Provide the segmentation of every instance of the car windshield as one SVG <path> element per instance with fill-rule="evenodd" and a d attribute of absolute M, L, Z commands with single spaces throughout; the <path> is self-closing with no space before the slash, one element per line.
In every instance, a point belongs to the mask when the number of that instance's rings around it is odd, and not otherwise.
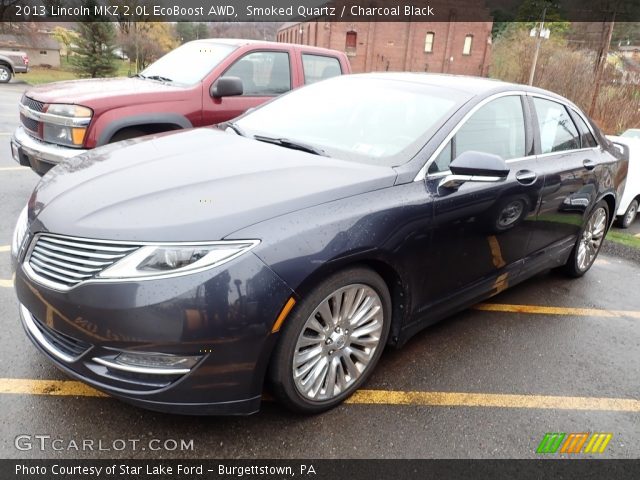
<path fill-rule="evenodd" d="M 236 46 L 207 42 L 191 42 L 181 46 L 165 55 L 141 72 L 140 77 L 186 85 L 192 85 L 199 82 L 216 66 L 234 50 Z"/>
<path fill-rule="evenodd" d="M 452 89 L 410 81 L 389 80 L 373 77 L 346 76 L 324 81 L 296 90 L 269 103 L 241 117 L 235 124 L 237 131 L 249 136 L 257 136 L 261 139 L 281 140 L 311 147 L 331 157 L 379 165 L 394 166 L 405 163 L 415 156 L 433 134 L 470 96 Z"/>
<path fill-rule="evenodd" d="M 626 131 L 620 136 L 625 137 L 636 138 L 640 139 L 640 129 L 630 129 Z"/>

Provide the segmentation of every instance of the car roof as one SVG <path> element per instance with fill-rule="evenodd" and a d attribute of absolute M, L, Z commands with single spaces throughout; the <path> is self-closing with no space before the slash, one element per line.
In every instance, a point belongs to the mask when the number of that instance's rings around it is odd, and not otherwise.
<path fill-rule="evenodd" d="M 261 45 L 267 47 L 277 47 L 281 48 L 286 47 L 294 47 L 310 51 L 331 53 L 333 56 L 337 53 L 342 53 L 335 50 L 306 45 L 279 42 L 275 42 L 264 40 L 243 39 L 235 38 L 209 38 L 207 39 L 203 39 L 195 40 L 189 43 L 220 44 L 222 44 L 240 47 L 248 45 Z"/>
<path fill-rule="evenodd" d="M 408 82 L 441 87 L 460 91 L 474 96 L 479 95 L 483 96 L 504 91 L 523 91 L 537 93 L 556 98 L 566 103 L 572 104 L 569 100 L 559 95 L 549 91 L 535 87 L 507 82 L 499 80 L 482 77 L 449 74 L 429 73 L 399 72 L 374 72 L 374 73 L 350 75 L 350 77 L 374 78 L 400 82 Z"/>

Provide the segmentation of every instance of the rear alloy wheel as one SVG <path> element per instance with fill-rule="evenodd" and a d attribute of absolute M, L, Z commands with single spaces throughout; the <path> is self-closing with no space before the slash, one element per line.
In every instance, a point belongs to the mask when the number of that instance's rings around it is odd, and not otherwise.
<path fill-rule="evenodd" d="M 584 275 L 590 268 L 595 260 L 604 241 L 608 226 L 609 212 L 607 202 L 601 201 L 594 208 L 580 232 L 578 239 L 565 266 L 565 269 L 569 275 L 576 277 Z"/>
<path fill-rule="evenodd" d="M 337 405 L 354 392 L 368 377 L 378 360 L 386 342 L 390 324 L 390 300 L 386 284 L 376 273 L 367 269 L 358 268 L 341 272 L 325 280 L 304 300 L 298 305 L 286 323 L 274 355 L 270 371 L 270 378 L 276 397 L 291 409 L 306 413 L 321 412 Z"/>
<path fill-rule="evenodd" d="M 634 199 L 630 204 L 625 213 L 620 219 L 617 223 L 619 227 L 624 228 L 629 228 L 637 216 L 639 204 L 637 199 Z"/>
<path fill-rule="evenodd" d="M 12 74 L 11 70 L 6 66 L 4 65 L 0 65 L 0 83 L 7 83 L 11 80 Z"/>

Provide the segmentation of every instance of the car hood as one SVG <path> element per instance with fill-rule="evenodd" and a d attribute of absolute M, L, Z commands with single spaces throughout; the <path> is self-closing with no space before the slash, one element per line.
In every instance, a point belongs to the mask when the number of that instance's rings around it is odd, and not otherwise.
<path fill-rule="evenodd" d="M 126 141 L 99 148 L 61 163 L 44 176 L 32 194 L 29 212 L 32 232 L 44 231 L 81 237 L 136 241 L 199 241 L 218 240 L 239 229 L 267 219 L 326 202 L 393 185 L 396 175 L 393 168 L 374 166 L 323 157 L 245 138 L 211 128 L 202 128 Z"/>
<path fill-rule="evenodd" d="M 94 108 L 108 99 L 110 108 L 117 107 L 120 103 L 127 105 L 144 101 L 150 96 L 160 94 L 181 97 L 185 95 L 183 88 L 157 81 L 132 78 L 121 77 L 117 78 L 88 79 L 56 82 L 39 86 L 26 91 L 27 96 L 43 103 L 64 103 L 79 104 Z"/>

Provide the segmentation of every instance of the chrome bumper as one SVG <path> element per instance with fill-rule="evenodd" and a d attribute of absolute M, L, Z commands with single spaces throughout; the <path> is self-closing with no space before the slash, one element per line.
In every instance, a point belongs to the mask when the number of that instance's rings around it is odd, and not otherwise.
<path fill-rule="evenodd" d="M 57 164 L 64 160 L 87 152 L 87 150 L 66 147 L 44 142 L 34 138 L 28 134 L 21 125 L 16 130 L 11 140 L 12 146 L 12 155 L 15 160 L 22 165 L 29 166 L 33 163 L 44 162 L 51 165 Z M 26 164 L 23 156 L 26 157 Z"/>

